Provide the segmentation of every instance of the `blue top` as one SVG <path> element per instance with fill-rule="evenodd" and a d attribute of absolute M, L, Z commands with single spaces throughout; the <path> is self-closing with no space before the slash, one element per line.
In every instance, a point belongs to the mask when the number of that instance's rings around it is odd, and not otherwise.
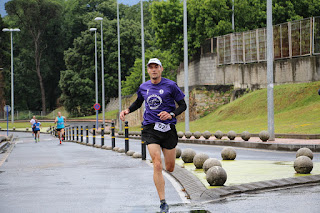
<path fill-rule="evenodd" d="M 177 102 L 183 99 L 185 96 L 184 94 L 174 81 L 167 79 L 162 77 L 160 83 L 156 84 L 151 83 L 151 80 L 141 84 L 137 92 L 138 98 L 140 100 L 145 100 L 145 108 L 143 125 L 151 124 L 156 122 L 176 124 L 177 120 L 174 118 L 170 120 L 166 120 L 162 121 L 158 115 L 160 112 L 165 111 L 169 113 L 174 111 L 176 108 L 175 101 Z"/>
<path fill-rule="evenodd" d="M 36 131 L 40 131 L 40 127 L 41 123 L 39 122 L 37 122 L 33 124 L 33 129 Z"/>
<path fill-rule="evenodd" d="M 65 127 L 64 123 L 64 119 L 62 115 L 61 117 L 57 117 L 57 129 L 61 129 Z"/>

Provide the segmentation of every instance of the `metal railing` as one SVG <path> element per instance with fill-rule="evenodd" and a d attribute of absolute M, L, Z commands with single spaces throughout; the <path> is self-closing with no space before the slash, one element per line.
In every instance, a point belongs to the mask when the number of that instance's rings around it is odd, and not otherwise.
<path fill-rule="evenodd" d="M 254 30 L 234 33 L 216 37 L 216 45 L 214 45 L 215 39 L 208 39 L 202 46 L 202 54 L 208 53 L 210 49 L 212 54 L 216 51 L 212 46 L 216 46 L 216 50 L 218 59 L 218 65 L 234 64 L 241 63 L 249 63 L 266 61 L 266 57 L 267 47 L 266 49 L 267 37 L 266 28 L 262 28 Z M 273 26 L 274 44 L 274 59 L 280 59 L 320 54 L 320 17 L 312 17 L 306 19 L 279 24 Z"/>

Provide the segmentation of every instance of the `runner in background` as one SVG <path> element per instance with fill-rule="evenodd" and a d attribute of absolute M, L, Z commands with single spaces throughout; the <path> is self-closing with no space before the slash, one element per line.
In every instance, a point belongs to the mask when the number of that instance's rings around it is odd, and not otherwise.
<path fill-rule="evenodd" d="M 39 120 L 35 119 L 35 123 L 33 125 L 34 135 L 35 141 L 36 143 L 40 141 L 40 135 L 41 123 L 37 121 Z"/>
<path fill-rule="evenodd" d="M 59 141 L 60 139 L 60 145 L 64 139 L 64 130 L 66 122 L 66 118 L 63 116 L 61 116 L 61 112 L 58 112 L 58 116 L 56 118 L 54 123 L 58 124 L 57 125 L 56 129 L 58 133 Z"/>
<path fill-rule="evenodd" d="M 34 138 L 34 130 L 33 126 L 36 121 L 35 122 L 36 117 L 34 115 L 33 117 L 30 121 L 31 126 L 32 130 L 32 135 Z"/>

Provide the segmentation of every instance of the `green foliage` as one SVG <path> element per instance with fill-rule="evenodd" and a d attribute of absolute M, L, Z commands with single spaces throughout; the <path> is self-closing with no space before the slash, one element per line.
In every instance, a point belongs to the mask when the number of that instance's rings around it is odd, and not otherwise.
<path fill-rule="evenodd" d="M 94 111 L 92 107 L 95 101 L 95 94 L 93 89 L 94 87 L 94 82 L 88 78 L 78 73 L 71 70 L 65 70 L 67 71 L 62 71 L 60 80 L 59 85 L 63 93 L 63 95 L 61 98 L 68 112 L 70 112 L 72 115 L 81 116 L 92 113 Z"/>

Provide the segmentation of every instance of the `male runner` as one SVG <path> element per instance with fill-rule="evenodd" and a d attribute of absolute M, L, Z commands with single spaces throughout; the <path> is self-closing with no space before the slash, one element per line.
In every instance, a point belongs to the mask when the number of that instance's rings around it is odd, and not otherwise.
<path fill-rule="evenodd" d="M 35 122 L 36 117 L 34 115 L 33 117 L 30 121 L 31 126 L 32 130 L 32 135 L 34 138 L 34 130 L 33 126 Z"/>
<path fill-rule="evenodd" d="M 35 119 L 35 123 L 33 124 L 33 128 L 35 140 L 36 143 L 39 142 L 40 138 L 40 133 L 41 123 L 37 121 L 39 120 Z"/>
<path fill-rule="evenodd" d="M 56 118 L 54 123 L 57 123 L 57 125 L 56 129 L 58 133 L 59 141 L 60 139 L 60 144 L 62 144 L 63 139 L 64 135 L 64 131 L 66 119 L 64 116 L 61 116 L 61 112 L 58 112 L 58 116 Z"/>
<path fill-rule="evenodd" d="M 145 108 L 142 135 L 142 139 L 147 144 L 150 155 L 152 159 L 154 171 L 153 179 L 160 199 L 160 211 L 161 213 L 169 211 L 169 207 L 165 200 L 165 183 L 162 172 L 161 150 L 162 150 L 164 157 L 166 169 L 168 172 L 172 172 L 175 166 L 176 150 L 175 150 L 178 140 L 177 132 L 175 127 L 176 121 L 177 123 L 176 117 L 187 109 L 183 93 L 174 81 L 161 77 L 163 69 L 162 65 L 159 59 L 153 58 L 148 61 L 147 70 L 150 77 L 150 80 L 140 85 L 140 86 L 137 92 L 137 98 L 133 104 L 127 109 L 123 110 L 120 114 L 121 120 L 125 121 L 125 115 L 133 112 L 142 106 L 143 101 L 145 101 Z M 179 105 L 176 109 L 175 101 Z"/>

